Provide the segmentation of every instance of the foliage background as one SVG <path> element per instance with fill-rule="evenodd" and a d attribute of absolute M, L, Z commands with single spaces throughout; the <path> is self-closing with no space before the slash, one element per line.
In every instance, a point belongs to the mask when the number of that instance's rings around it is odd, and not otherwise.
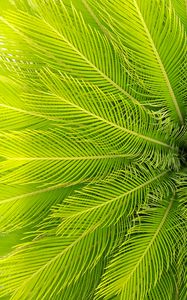
<path fill-rule="evenodd" d="M 1 115 L 0 132 L 0 256 L 0 299 L 32 299 L 87 300 L 91 299 L 132 300 L 187 299 L 186 248 L 186 193 L 187 189 L 186 162 L 186 31 L 187 17 L 185 0 L 97 0 L 80 1 L 27 0 L 1 1 L 0 42 L 1 55 L 0 66 L 0 111 Z"/>

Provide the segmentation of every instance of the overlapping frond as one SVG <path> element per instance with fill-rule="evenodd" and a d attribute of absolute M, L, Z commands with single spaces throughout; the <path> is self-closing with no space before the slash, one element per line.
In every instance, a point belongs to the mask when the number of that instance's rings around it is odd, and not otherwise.
<path fill-rule="evenodd" d="M 102 177 L 114 170 L 119 168 L 127 162 L 129 156 L 104 147 L 97 147 L 97 144 L 78 139 L 73 140 L 70 137 L 58 130 L 52 131 L 38 131 L 24 131 L 1 134 L 0 138 L 1 142 L 0 149 L 0 156 L 5 159 L 1 162 L 1 175 L 0 182 L 7 184 L 40 183 L 47 183 L 51 185 L 55 183 L 65 183 L 90 178 Z"/>
<path fill-rule="evenodd" d="M 149 92 L 145 96 L 143 103 L 162 106 L 166 105 L 169 109 L 171 118 L 184 125 L 185 114 L 184 109 L 184 98 L 186 94 L 185 81 L 185 58 L 186 54 L 185 37 L 185 31 L 171 5 L 166 7 L 166 1 L 143 1 L 139 0 L 107 1 L 109 0 L 102 1 L 84 0 L 86 4 L 91 3 L 94 11 L 96 6 L 96 14 L 100 16 L 101 24 L 103 21 L 115 43 L 118 43 L 118 47 L 124 51 L 124 56 L 129 58 L 133 65 L 132 67 L 135 71 L 135 75 L 142 85 Z M 135 87 L 137 93 L 139 88 Z M 148 97 L 150 92 L 150 100 Z"/>
<path fill-rule="evenodd" d="M 163 273 L 160 278 L 155 287 L 153 287 L 145 298 L 145 300 L 155 300 L 164 298 L 164 299 L 168 300 L 172 300 L 174 299 L 173 295 L 174 296 L 176 292 L 176 288 L 174 279 L 174 275 L 171 268 L 169 271 L 163 272 Z"/>
<path fill-rule="evenodd" d="M 181 21 L 183 24 L 186 30 L 187 30 L 187 4 L 186 0 L 169 0 L 172 4 L 177 13 L 181 20 Z"/>
<path fill-rule="evenodd" d="M 184 222 L 179 216 L 177 210 L 177 202 L 173 199 L 170 199 L 161 205 L 144 212 L 141 219 L 141 223 L 136 225 L 130 229 L 127 235 L 127 239 L 116 253 L 106 268 L 106 271 L 98 288 L 98 293 L 96 299 L 108 298 L 112 295 L 120 293 L 121 295 L 121 299 L 143 299 L 149 291 L 156 283 L 165 269 L 168 269 L 172 262 L 175 244 L 180 241 L 180 236 L 184 223 Z"/>
<path fill-rule="evenodd" d="M 31 108 L 31 110 L 39 114 L 43 114 L 61 124 L 62 127 L 75 130 L 86 138 L 96 141 L 100 144 L 110 144 L 123 153 L 128 155 L 134 159 L 147 160 L 151 159 L 154 163 L 159 164 L 160 158 L 163 164 L 165 153 L 173 155 L 176 146 L 172 137 L 173 133 L 165 129 L 162 124 L 162 120 L 156 120 L 156 118 L 138 105 L 130 103 L 123 97 L 118 94 L 117 96 L 111 95 L 105 95 L 101 90 L 96 87 L 60 74 L 54 74 L 47 70 L 42 76 L 42 81 L 47 91 L 24 96 L 25 100 Z M 168 156 L 167 161 L 170 161 Z"/>
<path fill-rule="evenodd" d="M 103 264 L 101 260 L 94 268 L 90 269 L 78 279 L 77 279 L 75 284 L 73 283 L 69 285 L 64 289 L 59 292 L 60 291 L 55 291 L 54 295 L 53 293 L 53 298 L 58 300 L 65 299 L 63 300 L 69 299 L 74 300 L 81 299 L 92 300 L 94 295 L 94 290 L 97 286 L 100 280 L 100 275 L 101 277 L 104 267 L 104 262 Z"/>
<path fill-rule="evenodd" d="M 115 93 L 121 93 L 132 101 L 136 101 L 126 90 L 126 78 L 125 73 L 121 65 L 121 58 L 115 52 L 113 48 L 104 35 L 86 25 L 81 15 L 76 12 L 72 7 L 73 16 L 70 16 L 62 1 L 58 3 L 50 1 L 46 7 L 46 1 L 36 1 L 38 6 L 37 12 L 40 16 L 40 18 L 35 17 L 21 11 L 14 12 L 9 14 L 6 18 L 1 20 L 5 22 L 5 27 L 10 26 L 11 30 L 7 30 L 7 37 L 15 31 L 15 35 L 20 36 L 22 41 L 28 43 L 28 47 L 24 43 L 24 48 L 28 51 L 27 47 L 33 51 L 34 61 L 36 56 L 40 58 L 40 63 L 47 64 L 53 68 L 67 73 L 77 78 L 80 78 L 97 85 L 106 92 Z M 15 50 L 15 46 L 10 44 L 9 48 L 7 44 L 8 51 L 12 54 Z M 31 61 L 27 57 L 25 61 Z M 33 63 L 30 67 L 33 68 Z"/>
<path fill-rule="evenodd" d="M 185 231 L 184 241 L 183 245 L 178 250 L 178 255 L 176 263 L 174 267 L 175 267 L 175 278 L 174 276 L 175 282 L 175 294 L 178 299 L 182 300 L 186 299 L 187 295 L 187 256 L 186 252 L 187 240 L 187 236 Z M 186 223 L 185 224 L 186 226 Z"/>
<path fill-rule="evenodd" d="M 175 181 L 176 179 L 177 191 L 177 195 L 181 210 L 181 212 L 185 219 L 186 217 L 187 219 L 187 170 L 185 166 L 177 175 Z M 183 156 L 183 162 L 185 158 Z M 186 153 L 182 153 L 185 155 L 186 155 Z"/>
<path fill-rule="evenodd" d="M 169 179 L 168 172 L 158 172 L 152 169 L 148 171 L 145 166 L 140 168 L 136 167 L 128 167 L 126 170 L 120 171 L 110 176 L 99 184 L 87 186 L 80 191 L 65 199 L 64 203 L 54 212 L 54 216 L 61 219 L 62 221 L 58 228 L 58 233 L 67 235 L 70 229 L 76 232 L 82 231 L 86 232 L 93 228 L 108 226 L 117 223 L 121 217 L 126 217 L 126 219 L 136 211 L 144 204 L 144 205 L 148 202 L 150 194 L 155 192 L 163 194 L 163 191 L 168 193 L 172 188 L 172 183 Z M 163 185 L 157 185 L 161 180 Z"/>
<path fill-rule="evenodd" d="M 43 129 L 49 127 L 50 118 L 45 115 L 33 112 L 27 107 L 22 98 L 22 95 L 24 90 L 22 87 L 21 82 L 17 81 L 5 76 L 0 76 L 0 112 L 1 116 L 0 129 L 1 131 L 14 130 L 21 130 L 26 128 L 29 129 Z"/>
<path fill-rule="evenodd" d="M 117 239 L 116 232 L 116 226 L 109 229 L 99 229 L 85 233 L 79 234 L 72 234 L 71 237 L 61 237 L 54 235 L 50 236 L 50 234 L 46 233 L 46 237 L 42 237 L 33 241 L 33 242 L 20 246 L 15 253 L 4 258 L 1 262 L 1 271 L 0 275 L 2 288 L 0 292 L 0 295 L 13 292 L 11 299 L 28 299 L 28 295 L 30 299 L 48 299 L 58 292 L 59 293 L 68 287 L 71 283 L 75 282 L 88 270 L 92 270 L 96 265 L 100 263 L 100 259 L 104 257 L 115 244 Z"/>
<path fill-rule="evenodd" d="M 186 116 L 185 58 L 186 54 L 185 9 L 184 0 L 60 0 L 3 0 L 0 21 L 0 235 L 4 246 L 0 251 L 0 296 L 15 300 L 161 300 L 187 300 L 186 222 L 187 217 Z M 3 242 L 7 236 L 7 245 Z"/>
<path fill-rule="evenodd" d="M 48 187 L 44 187 L 33 185 L 28 186 L 18 185 L 0 185 L 0 220 L 1 218 L 0 227 L 0 231 L 3 232 L 13 231 L 18 228 L 22 228 L 31 224 L 37 224 L 41 221 L 49 214 L 50 210 L 54 205 L 61 204 L 65 197 L 69 196 L 75 189 L 79 189 L 86 184 L 86 180 L 84 183 L 74 182 L 69 182 L 71 183 L 53 185 Z"/>

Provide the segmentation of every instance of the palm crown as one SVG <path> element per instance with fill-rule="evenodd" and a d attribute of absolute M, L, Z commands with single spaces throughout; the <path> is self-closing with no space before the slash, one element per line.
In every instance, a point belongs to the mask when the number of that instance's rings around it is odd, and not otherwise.
<path fill-rule="evenodd" d="M 90 300 L 95 299 L 132 300 L 187 299 L 186 247 L 186 198 L 187 184 L 186 151 L 186 89 L 185 85 L 186 15 L 185 0 L 80 0 L 71 2 L 67 0 L 14 0 L 2 7 L 0 43 L 1 47 L 0 82 L 1 93 L 0 172 L 0 225 L 3 244 L 0 265 L 0 296 L 4 299 L 23 300 L 66 299 Z"/>

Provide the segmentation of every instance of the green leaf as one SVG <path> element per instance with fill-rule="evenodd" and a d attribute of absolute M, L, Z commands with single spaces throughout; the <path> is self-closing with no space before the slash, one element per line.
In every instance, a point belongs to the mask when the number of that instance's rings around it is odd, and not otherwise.
<path fill-rule="evenodd" d="M 0 185 L 0 228 L 1 232 L 6 232 L 10 231 L 30 225 L 30 224 L 38 226 L 41 221 L 48 215 L 52 206 L 62 203 L 65 197 L 69 196 L 75 189 L 78 189 L 85 185 L 85 183 L 80 184 L 79 182 L 73 182 L 65 184 L 60 184 L 44 187 L 33 185 L 26 186 L 20 185 Z"/>
<path fill-rule="evenodd" d="M 122 166 L 128 157 L 128 155 L 119 153 L 116 151 L 99 147 L 95 144 L 79 139 L 72 139 L 62 132 L 58 130 L 54 131 L 24 131 L 2 134 L 1 133 L 0 140 L 4 142 L 0 146 L 0 155 L 5 159 L 0 163 L 1 167 L 0 173 L 2 174 L 0 182 L 8 184 L 45 183 L 49 185 L 56 183 L 67 183 L 69 182 L 105 176 L 113 170 L 118 169 Z"/>
<path fill-rule="evenodd" d="M 157 193 L 163 193 L 162 186 L 157 186 L 161 179 L 164 186 L 165 191 L 168 184 L 168 192 L 173 184 L 168 179 L 168 174 L 166 171 L 158 173 L 153 170 L 148 171 L 146 167 L 139 169 L 136 165 L 136 167 L 125 168 L 127 170 L 119 171 L 109 177 L 99 184 L 87 186 L 80 191 L 75 192 L 72 196 L 66 198 L 62 205 L 54 212 L 54 216 L 61 219 L 62 221 L 58 228 L 58 233 L 68 235 L 69 229 L 71 229 L 77 232 L 84 230 L 86 232 L 93 228 L 108 226 L 117 223 L 122 217 L 128 219 L 129 215 L 131 215 L 143 204 L 145 205 L 149 200 L 149 192 L 157 189 Z"/>
<path fill-rule="evenodd" d="M 171 2 L 173 5 L 174 9 L 175 9 L 178 16 L 180 17 L 181 21 L 183 24 L 186 30 L 187 30 L 187 4 L 186 0 L 171 0 Z"/>
<path fill-rule="evenodd" d="M 0 278 L 0 299 L 25 300 L 161 300 L 187 300 L 186 252 L 187 186 L 186 150 L 187 146 L 187 106 L 185 69 L 186 65 L 186 11 L 184 0 L 46 0 L 0 0 L 0 115 L 0 235 L 1 239 Z"/>
<path fill-rule="evenodd" d="M 169 271 L 163 272 L 163 273 L 160 278 L 156 285 L 149 291 L 147 297 L 145 297 L 145 300 L 153 300 L 162 299 L 162 297 L 167 300 L 173 300 L 174 298 L 174 293 L 176 293 L 175 283 L 172 277 L 174 276 L 174 275 L 171 268 Z"/>
<path fill-rule="evenodd" d="M 76 12 L 74 8 L 72 8 L 73 17 L 71 19 L 68 12 L 62 2 L 59 6 L 54 3 L 50 2 L 50 11 L 41 0 L 38 4 L 40 7 L 37 13 L 41 14 L 41 18 L 30 16 L 26 13 L 20 11 L 8 14 L 6 19 L 1 19 L 5 24 L 9 25 L 12 30 L 4 28 L 5 36 L 13 35 L 14 30 L 16 36 L 21 37 L 23 41 L 27 41 L 28 45 L 23 46 L 28 51 L 27 46 L 34 51 L 34 61 L 36 56 L 40 56 L 40 62 L 46 63 L 53 68 L 60 70 L 69 74 L 97 85 L 106 92 L 115 93 L 120 93 L 133 101 L 137 101 L 125 90 L 126 82 L 125 73 L 121 66 L 121 58 L 115 52 L 105 36 L 101 34 L 96 30 L 86 25 L 81 15 Z M 9 53 L 14 53 L 16 45 L 7 46 Z M 99 51 L 103 48 L 105 51 Z M 119 72 L 115 71 L 117 67 Z M 25 60 L 28 61 L 27 57 Z M 17 59 L 19 60 L 19 55 Z M 71 59 L 71 64 L 69 63 Z"/>
<path fill-rule="evenodd" d="M 132 62 L 135 75 L 142 84 L 146 88 L 146 92 L 151 92 L 155 97 L 148 99 L 146 95 L 143 103 L 152 103 L 161 106 L 166 105 L 170 112 L 170 117 L 181 124 L 184 124 L 185 115 L 184 104 L 184 98 L 186 94 L 185 79 L 185 32 L 172 6 L 166 6 L 166 2 L 161 0 L 155 1 L 128 0 L 118 1 L 102 1 L 84 0 L 89 10 L 88 3 L 93 4 L 93 14 L 96 7 L 96 14 L 100 16 L 100 20 L 104 23 L 111 37 L 121 50 L 124 51 L 124 56 Z"/>
<path fill-rule="evenodd" d="M 65 289 L 72 283 L 77 281 L 87 270 L 91 270 L 99 263 L 101 258 L 113 247 L 116 242 L 116 231 L 117 227 L 113 226 L 110 230 L 106 229 L 98 229 L 93 232 L 87 233 L 86 234 L 83 231 L 81 235 L 73 234 L 69 237 L 61 237 L 47 234 L 46 237 L 39 238 L 18 248 L 16 252 L 4 258 L 0 263 L 1 272 L 0 276 L 2 288 L 0 291 L 1 296 L 14 292 L 12 299 L 28 299 L 29 294 L 30 299 L 47 299 L 55 294 L 58 289 L 59 293 Z"/>
<path fill-rule="evenodd" d="M 168 149 L 172 153 L 175 149 L 172 137 L 173 133 L 167 128 L 167 132 L 164 127 L 161 120 L 155 118 L 153 114 L 149 113 L 140 106 L 136 104 L 131 103 L 119 95 L 115 96 L 111 94 L 106 96 L 101 90 L 94 86 L 86 84 L 82 81 L 80 82 L 70 77 L 64 76 L 61 74 L 56 75 L 48 70 L 41 75 L 41 79 L 44 84 L 46 92 L 38 94 L 26 95 L 25 99 L 32 110 L 39 114 L 42 112 L 58 123 L 61 123 L 61 127 L 66 127 L 80 133 L 87 138 L 96 141 L 101 145 L 110 144 L 121 152 L 125 154 L 130 158 L 144 160 L 151 158 L 154 164 L 159 164 L 160 159 L 163 161 L 165 151 L 169 154 Z M 147 152 L 148 156 L 143 157 Z M 154 151 L 156 155 L 153 155 Z"/>
<path fill-rule="evenodd" d="M 177 210 L 177 204 L 175 200 L 170 198 L 161 205 L 157 205 L 156 207 L 144 212 L 141 218 L 141 223 L 136 225 L 129 230 L 126 241 L 121 246 L 107 266 L 106 271 L 100 284 L 98 290 L 97 299 L 101 299 L 99 296 L 104 297 L 107 299 L 111 296 L 120 293 L 123 300 L 128 299 L 143 299 L 149 291 L 157 282 L 165 269 L 168 269 L 172 262 L 174 255 L 173 251 L 176 242 L 180 242 L 180 237 L 184 223 L 184 220 L 180 219 Z"/>

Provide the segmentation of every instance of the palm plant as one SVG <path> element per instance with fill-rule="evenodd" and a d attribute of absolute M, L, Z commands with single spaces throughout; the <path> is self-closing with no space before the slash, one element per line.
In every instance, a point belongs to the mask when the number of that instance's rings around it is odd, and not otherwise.
<path fill-rule="evenodd" d="M 162 300 L 187 300 L 186 243 L 187 171 L 186 91 L 185 82 L 186 34 L 187 23 L 185 0 L 16 0 L 2 2 L 0 43 L 1 47 L 0 76 L 1 103 L 0 144 L 0 228 L 2 242 L 0 268 L 0 299 L 29 300 L 57 299 L 62 300 Z"/>

